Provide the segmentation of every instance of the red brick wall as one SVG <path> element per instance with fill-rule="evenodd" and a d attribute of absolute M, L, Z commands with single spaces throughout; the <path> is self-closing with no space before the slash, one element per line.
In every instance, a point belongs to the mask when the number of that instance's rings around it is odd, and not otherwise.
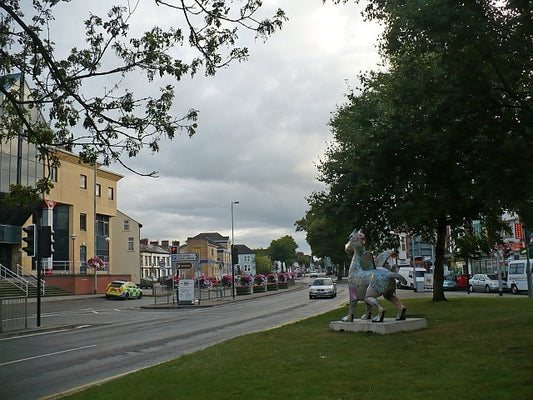
<path fill-rule="evenodd" d="M 76 276 L 68 275 L 47 275 L 43 278 L 47 285 L 57 287 L 74 294 L 94 294 L 94 275 L 74 275 Z M 104 294 L 107 283 L 118 279 L 131 280 L 131 275 L 127 274 L 121 275 L 109 275 L 97 275 L 97 293 Z"/>

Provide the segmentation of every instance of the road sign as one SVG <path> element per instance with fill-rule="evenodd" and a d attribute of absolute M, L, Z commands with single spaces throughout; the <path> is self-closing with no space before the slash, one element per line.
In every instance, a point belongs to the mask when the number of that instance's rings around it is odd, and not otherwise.
<path fill-rule="evenodd" d="M 198 261 L 199 259 L 199 254 L 197 253 L 181 253 L 179 254 L 171 254 L 171 261 L 175 262 L 184 261 Z"/>

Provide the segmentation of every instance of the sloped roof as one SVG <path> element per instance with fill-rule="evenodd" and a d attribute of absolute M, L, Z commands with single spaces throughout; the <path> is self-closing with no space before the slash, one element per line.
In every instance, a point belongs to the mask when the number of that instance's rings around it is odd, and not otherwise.
<path fill-rule="evenodd" d="M 17 73 L 15 74 L 11 74 L 5 75 L 0 77 L 0 81 L 3 82 L 3 86 L 6 90 L 10 88 L 14 83 L 20 80 L 21 73 Z"/>
<path fill-rule="evenodd" d="M 255 254 L 255 252 L 244 244 L 235 244 L 234 246 L 234 250 L 239 254 Z"/>
<path fill-rule="evenodd" d="M 191 239 L 193 240 L 198 239 L 205 239 L 214 242 L 228 241 L 229 240 L 229 236 L 223 236 L 217 232 L 205 232 L 197 235 L 193 237 L 189 237 L 188 240 Z"/>
<path fill-rule="evenodd" d="M 140 252 L 164 254 L 169 254 L 169 250 L 159 245 L 147 244 L 140 243 Z"/>

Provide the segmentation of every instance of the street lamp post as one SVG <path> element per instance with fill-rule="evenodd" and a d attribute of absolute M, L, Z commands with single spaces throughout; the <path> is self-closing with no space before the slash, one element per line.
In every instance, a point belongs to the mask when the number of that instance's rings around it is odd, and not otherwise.
<path fill-rule="evenodd" d="M 231 202 L 231 231 L 232 235 L 231 242 L 231 255 L 230 257 L 232 269 L 232 297 L 235 298 L 235 270 L 233 260 L 234 237 L 234 218 L 233 207 L 235 204 L 239 204 L 239 201 L 235 201 Z"/>
<path fill-rule="evenodd" d="M 105 240 L 106 240 L 107 248 L 107 272 L 109 275 L 110 271 L 110 251 L 109 253 L 110 245 L 110 237 L 106 237 Z"/>
<path fill-rule="evenodd" d="M 71 237 L 72 241 L 72 274 L 75 275 L 75 240 L 77 236 L 75 233 L 72 233 L 70 237 Z"/>

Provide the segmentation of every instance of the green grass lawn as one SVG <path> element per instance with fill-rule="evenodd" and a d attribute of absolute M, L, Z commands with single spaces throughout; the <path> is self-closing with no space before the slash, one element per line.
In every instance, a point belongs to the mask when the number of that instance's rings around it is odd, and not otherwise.
<path fill-rule="evenodd" d="M 426 317 L 428 328 L 417 331 L 384 335 L 369 333 L 334 332 L 329 330 L 329 322 L 337 320 L 347 312 L 345 308 L 279 328 L 259 333 L 246 335 L 160 365 L 145 369 L 72 395 L 68 399 L 184 399 L 188 400 L 239 399 L 281 399 L 286 400 L 309 399 L 454 399 L 533 399 L 533 301 L 524 296 L 514 297 L 494 297 L 487 298 L 459 298 L 435 303 L 428 299 L 405 300 L 408 310 L 408 317 Z"/>

